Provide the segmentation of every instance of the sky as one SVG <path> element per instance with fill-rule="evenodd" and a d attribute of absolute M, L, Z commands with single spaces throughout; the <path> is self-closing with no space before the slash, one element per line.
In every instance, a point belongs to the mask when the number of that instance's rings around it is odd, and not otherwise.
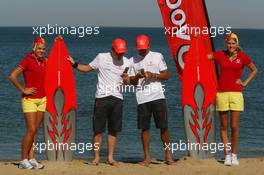
<path fill-rule="evenodd" d="M 56 24 L 66 26 L 108 26 L 131 27 L 162 27 L 162 21 L 159 8 L 155 0 L 0 0 L 0 26 L 45 26 L 48 24 L 54 25 Z M 264 29 L 264 22 L 263 18 L 264 14 L 264 1 L 260 0 L 206 0 L 208 12 L 212 26 L 230 26 L 233 28 L 249 28 Z"/>

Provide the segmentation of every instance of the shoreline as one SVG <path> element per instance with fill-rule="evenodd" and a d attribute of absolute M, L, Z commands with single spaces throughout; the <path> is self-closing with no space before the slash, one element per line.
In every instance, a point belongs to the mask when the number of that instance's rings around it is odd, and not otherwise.
<path fill-rule="evenodd" d="M 91 165 L 89 164 L 89 160 L 81 159 L 76 159 L 70 162 L 54 162 L 45 160 L 39 161 L 46 166 L 41 170 L 22 170 L 17 168 L 17 163 L 20 162 L 16 160 L 12 161 L 8 161 L 0 160 L 0 175 L 12 174 L 16 175 L 28 174 L 32 174 L 47 175 L 52 173 L 57 174 L 62 174 L 66 175 L 70 174 L 83 175 L 88 173 L 89 175 L 98 174 L 113 174 L 117 175 L 126 174 L 149 174 L 153 175 L 164 174 L 173 174 L 177 173 L 186 174 L 213 174 L 211 175 L 220 174 L 238 174 L 242 175 L 251 174 L 264 174 L 264 169 L 259 168 L 264 164 L 264 157 L 258 158 L 240 158 L 240 166 L 224 166 L 223 161 L 214 159 L 210 159 L 198 160 L 188 157 L 184 157 L 178 160 L 177 160 L 175 165 L 167 165 L 162 161 L 156 160 L 151 163 L 149 167 L 145 167 L 137 163 L 139 162 L 119 162 L 119 165 L 115 167 L 111 166 L 104 161 L 100 162 L 99 166 Z"/>

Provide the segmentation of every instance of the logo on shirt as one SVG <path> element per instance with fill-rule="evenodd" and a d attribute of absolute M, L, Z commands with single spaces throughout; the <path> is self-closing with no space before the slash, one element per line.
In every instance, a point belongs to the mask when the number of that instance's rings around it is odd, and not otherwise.
<path fill-rule="evenodd" d="M 241 60 L 240 59 L 236 59 L 235 63 L 237 64 L 241 64 Z"/>
<path fill-rule="evenodd" d="M 153 66 L 154 65 L 151 60 L 147 65 L 148 66 Z"/>

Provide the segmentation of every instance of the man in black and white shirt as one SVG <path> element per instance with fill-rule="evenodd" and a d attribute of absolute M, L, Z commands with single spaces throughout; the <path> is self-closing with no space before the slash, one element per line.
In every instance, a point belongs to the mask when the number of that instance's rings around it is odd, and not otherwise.
<path fill-rule="evenodd" d="M 163 57 L 161 53 L 155 52 L 150 51 L 149 37 L 145 35 L 139 35 L 136 39 L 136 46 L 138 54 L 130 59 L 131 68 L 129 72 L 130 83 L 137 86 L 136 97 L 138 105 L 137 110 L 138 128 L 142 130 L 141 136 L 142 138 L 145 160 L 139 164 L 146 166 L 150 165 L 150 155 L 149 151 L 150 137 L 150 123 L 152 114 L 153 114 L 156 126 L 157 129 L 158 127 L 161 131 L 161 138 L 164 145 L 169 145 L 170 139 L 168 129 L 168 119 L 166 102 L 164 92 L 164 88 L 160 81 L 169 79 L 169 75 L 166 64 Z M 170 150 L 166 149 L 165 154 L 166 164 L 174 164 Z"/>
<path fill-rule="evenodd" d="M 75 68 L 82 72 L 90 72 L 94 70 L 98 71 L 98 80 L 95 98 L 96 96 L 94 108 L 93 123 L 94 138 L 93 139 L 94 144 L 98 149 L 94 148 L 95 156 L 92 162 L 93 164 L 98 165 L 100 160 L 100 151 L 102 140 L 102 134 L 105 130 L 107 122 L 108 130 L 108 163 L 111 165 L 117 165 L 117 162 L 114 160 L 113 155 L 115 149 L 117 132 L 120 132 L 122 127 L 122 118 L 123 102 L 122 87 L 124 83 L 127 76 L 126 72 L 130 66 L 130 62 L 124 55 L 126 51 L 126 42 L 122 39 L 117 39 L 113 40 L 112 47 L 112 51 L 107 53 L 99 53 L 94 60 L 90 63 L 85 65 L 83 64 L 79 64 L 70 57 L 69 59 L 72 63 Z M 126 76 L 122 75 L 126 74 Z"/>

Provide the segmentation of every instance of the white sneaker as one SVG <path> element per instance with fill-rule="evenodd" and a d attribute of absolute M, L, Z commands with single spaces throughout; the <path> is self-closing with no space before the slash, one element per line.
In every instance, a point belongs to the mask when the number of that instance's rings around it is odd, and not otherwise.
<path fill-rule="evenodd" d="M 29 162 L 32 166 L 34 169 L 43 169 L 44 167 L 45 166 L 41 164 L 36 161 L 36 159 L 32 158 L 34 159 L 30 159 Z"/>
<path fill-rule="evenodd" d="M 237 155 L 232 153 L 232 165 L 234 165 L 238 166 L 239 164 L 239 162 L 237 158 Z"/>
<path fill-rule="evenodd" d="M 233 165 L 232 164 L 232 159 L 230 154 L 226 155 L 225 158 L 224 165 L 229 166 Z"/>
<path fill-rule="evenodd" d="M 29 159 L 25 159 L 21 161 L 20 162 L 18 168 L 23 169 L 32 169 L 33 167 L 28 160 Z"/>

